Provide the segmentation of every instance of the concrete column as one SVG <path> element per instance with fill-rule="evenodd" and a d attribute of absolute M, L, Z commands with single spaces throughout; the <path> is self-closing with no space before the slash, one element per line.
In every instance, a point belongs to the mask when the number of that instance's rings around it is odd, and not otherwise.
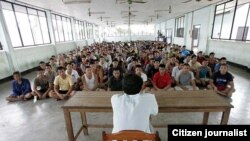
<path fill-rule="evenodd" d="M 86 43 L 85 42 L 86 46 L 88 46 L 88 42 L 87 33 L 87 23 L 88 22 L 84 21 L 84 25 L 85 33 L 86 41 L 85 39 Z"/>
<path fill-rule="evenodd" d="M 48 25 L 49 34 L 50 34 L 51 43 L 53 46 L 54 51 L 57 56 L 57 52 L 55 44 L 56 44 L 56 38 L 55 37 L 53 24 L 52 20 L 51 11 L 50 10 L 46 10 L 46 13 Z"/>
<path fill-rule="evenodd" d="M 75 20 L 72 16 L 71 21 L 72 21 L 71 24 L 72 31 L 73 37 L 73 41 L 76 42 L 77 41 L 76 36 L 75 22 Z"/>
<path fill-rule="evenodd" d="M 3 49 L 6 53 L 6 54 L 8 61 L 8 62 L 10 69 L 11 72 L 18 71 L 19 69 L 19 68 L 18 64 L 16 60 L 14 48 L 13 48 L 10 36 L 8 32 L 6 23 L 4 18 L 3 11 L 1 5 L 0 6 L 0 32 L 1 30 L 0 35 L 1 40 L 2 38 L 2 45 Z"/>

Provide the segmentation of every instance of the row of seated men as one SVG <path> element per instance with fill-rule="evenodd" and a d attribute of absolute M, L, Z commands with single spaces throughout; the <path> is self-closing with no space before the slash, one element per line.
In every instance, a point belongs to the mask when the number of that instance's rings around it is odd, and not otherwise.
<path fill-rule="evenodd" d="M 27 100 L 36 95 L 39 99 L 43 99 L 50 97 L 60 100 L 67 99 L 74 95 L 75 91 L 97 91 L 123 91 L 123 77 L 127 74 L 135 74 L 141 77 L 143 83 L 141 91 L 161 91 L 184 90 L 212 89 L 219 94 L 230 98 L 234 90 L 233 75 L 228 72 L 228 68 L 225 56 L 218 61 L 217 61 L 213 52 L 206 56 L 204 56 L 202 52 L 198 52 L 197 56 L 186 50 L 185 46 L 182 47 L 177 45 L 165 44 L 161 42 L 139 42 L 127 43 L 115 42 L 109 43 L 98 43 L 83 49 L 78 48 L 68 53 L 70 54 L 61 54 L 51 57 L 49 63 L 40 62 L 37 72 L 37 76 L 34 81 L 32 89 L 29 80 L 22 78 L 19 72 L 13 72 L 14 81 L 12 83 L 12 94 L 5 99 L 9 101 Z"/>

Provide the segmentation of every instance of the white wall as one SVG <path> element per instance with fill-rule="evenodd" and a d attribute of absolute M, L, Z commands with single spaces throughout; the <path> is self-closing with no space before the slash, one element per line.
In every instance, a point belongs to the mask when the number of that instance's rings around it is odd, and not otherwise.
<path fill-rule="evenodd" d="M 93 39 L 87 39 L 87 46 L 88 46 L 94 43 L 96 41 Z"/>
<path fill-rule="evenodd" d="M 210 13 L 212 9 L 212 7 L 211 6 L 193 12 L 193 16 L 192 17 L 192 13 L 188 13 L 187 16 L 189 20 L 189 23 L 186 29 L 187 29 L 186 44 L 189 50 L 190 48 L 191 50 L 192 41 L 191 34 L 190 34 L 192 30 L 192 26 L 194 25 L 200 25 L 200 36 L 199 41 L 198 50 L 201 51 L 205 52 L 206 51 L 207 43 L 208 39 L 211 34 L 208 27 L 213 25 L 212 24 L 210 24 L 211 17 L 210 19 Z M 192 18 L 194 20 L 191 22 Z M 213 18 L 212 16 L 212 20 L 213 22 Z M 192 22 L 192 25 L 191 24 Z"/>
<path fill-rule="evenodd" d="M 141 40 L 148 40 L 155 41 L 156 35 L 151 35 L 147 36 L 133 36 L 131 37 L 132 41 Z M 120 41 L 124 42 L 122 41 L 129 41 L 129 37 L 105 37 L 104 41 L 112 42 L 112 41 L 116 42 Z"/>
<path fill-rule="evenodd" d="M 214 17 L 214 13 L 215 5 L 210 5 L 212 6 L 209 6 L 193 12 L 185 14 L 185 23 L 184 38 L 180 38 L 174 37 L 175 21 L 175 19 L 170 19 L 166 21 L 164 21 L 166 26 L 165 25 L 166 30 L 168 28 L 172 28 L 173 30 L 173 43 L 187 46 L 187 49 L 191 49 L 191 45 L 192 41 L 190 32 L 191 32 L 193 24 L 194 25 L 199 25 L 201 26 L 200 31 L 200 39 L 198 49 L 199 51 L 203 51 L 207 54 L 211 52 L 215 52 L 216 56 L 216 57 L 220 58 L 221 57 L 225 57 L 231 62 L 239 64 L 247 67 L 250 68 L 250 57 L 248 53 L 249 51 L 250 53 L 250 43 L 238 41 L 218 40 L 213 40 L 211 39 L 212 29 Z M 229 19 L 225 19 L 226 22 Z"/>
<path fill-rule="evenodd" d="M 17 59 L 17 63 L 18 67 L 21 72 L 38 66 L 40 61 L 48 61 L 48 60 L 51 55 L 55 55 L 55 52 L 52 45 L 47 45 L 49 46 L 43 46 L 29 47 L 16 49 L 14 50 L 14 54 Z"/>
<path fill-rule="evenodd" d="M 193 18 L 194 13 L 192 12 L 185 15 L 185 17 L 186 24 L 185 25 L 185 30 L 184 28 L 185 32 L 184 30 L 186 36 L 184 37 L 186 37 L 185 40 L 184 44 L 185 44 L 187 49 L 190 50 L 191 50 L 192 41 L 191 32 L 192 28 Z"/>
<path fill-rule="evenodd" d="M 75 42 L 66 42 L 64 43 L 60 43 L 55 45 L 57 54 L 68 52 L 71 50 L 75 49 L 77 47 Z"/>
<path fill-rule="evenodd" d="M 216 57 L 220 58 L 221 57 L 225 57 L 231 62 L 232 62 L 243 65 L 244 66 L 248 66 L 246 67 L 250 68 L 250 54 L 249 56 L 250 48 L 250 43 L 248 43 L 237 41 L 230 41 L 214 40 L 210 40 L 212 39 L 208 40 L 208 52 L 215 52 Z"/>
<path fill-rule="evenodd" d="M 86 46 L 87 46 L 87 40 L 82 40 L 84 41 L 77 41 L 75 42 L 77 47 L 81 47 L 79 48 L 81 49 Z"/>
<path fill-rule="evenodd" d="M 7 60 L 6 52 L 4 51 L 0 51 L 0 79 L 2 79 L 6 77 L 7 76 L 11 76 L 12 73 L 10 68 L 9 67 L 8 58 Z"/>

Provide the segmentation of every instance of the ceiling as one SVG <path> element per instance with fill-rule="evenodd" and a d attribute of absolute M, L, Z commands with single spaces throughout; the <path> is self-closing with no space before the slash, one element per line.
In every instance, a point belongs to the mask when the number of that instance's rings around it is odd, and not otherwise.
<path fill-rule="evenodd" d="M 108 23 L 113 22 L 113 24 L 123 24 L 128 21 L 128 17 L 126 18 L 122 18 L 121 11 L 128 11 L 128 7 L 131 6 L 131 11 L 139 11 L 131 14 L 137 15 L 132 18 L 132 23 L 157 23 L 175 17 L 183 15 L 185 13 L 193 11 L 214 3 L 220 2 L 223 0 L 215 0 L 211 1 L 205 0 L 201 0 L 200 2 L 196 2 L 196 0 L 192 0 L 191 2 L 185 3 L 181 3 L 188 0 L 142 0 L 148 3 L 140 4 L 134 3 L 129 5 L 127 2 L 123 4 L 116 3 L 116 0 L 89 0 L 92 2 L 90 3 L 66 4 L 63 3 L 62 0 L 15 0 L 18 2 L 22 2 L 26 3 L 47 9 L 51 9 L 53 11 L 67 15 L 75 17 L 76 19 L 85 20 L 98 25 L 106 25 L 108 20 Z M 88 11 L 89 7 L 91 12 L 105 12 L 105 14 L 92 14 L 89 17 Z M 171 13 L 167 12 L 169 11 L 157 12 L 154 10 L 169 10 L 169 5 L 171 5 Z M 101 22 L 100 16 L 107 17 L 111 17 L 108 19 L 103 19 Z M 151 16 L 155 16 L 151 20 Z M 158 13 L 158 20 L 157 17 L 157 13 Z"/>

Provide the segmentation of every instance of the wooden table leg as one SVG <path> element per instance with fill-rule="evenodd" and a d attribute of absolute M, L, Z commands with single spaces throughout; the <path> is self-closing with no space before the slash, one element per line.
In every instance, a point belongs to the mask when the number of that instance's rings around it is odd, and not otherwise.
<path fill-rule="evenodd" d="M 82 124 L 84 127 L 83 129 L 84 135 L 88 135 L 88 131 L 87 122 L 86 113 L 85 112 L 81 112 Z"/>
<path fill-rule="evenodd" d="M 74 135 L 73 130 L 71 117 L 70 113 L 68 109 L 64 109 L 64 116 L 67 130 L 68 136 L 68 140 L 70 141 L 74 141 L 75 139 L 74 140 Z"/>
<path fill-rule="evenodd" d="M 204 112 L 203 119 L 203 124 L 206 125 L 207 125 L 209 117 L 209 112 Z"/>
<path fill-rule="evenodd" d="M 223 112 L 221 120 L 221 125 L 227 125 L 229 118 L 231 108 L 227 108 L 229 109 L 225 109 L 227 110 Z"/>

